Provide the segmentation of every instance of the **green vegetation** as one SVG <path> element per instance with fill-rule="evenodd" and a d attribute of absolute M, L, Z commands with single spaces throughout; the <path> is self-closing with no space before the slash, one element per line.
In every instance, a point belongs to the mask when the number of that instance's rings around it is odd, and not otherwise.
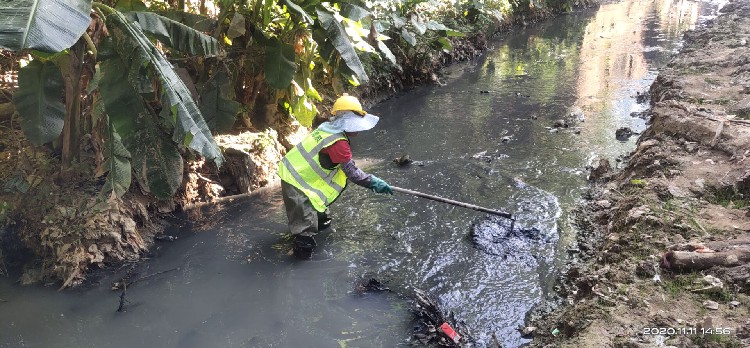
<path fill-rule="evenodd" d="M 696 335 L 693 340 L 698 346 L 718 346 L 728 348 L 740 348 L 744 345 L 736 337 L 732 334 L 709 334 L 700 336 Z"/>
<path fill-rule="evenodd" d="M 636 187 L 645 187 L 647 183 L 645 180 L 639 179 L 631 179 L 630 182 L 630 184 Z"/>
<path fill-rule="evenodd" d="M 126 194 L 133 178 L 159 199 L 172 198 L 182 181 L 182 160 L 191 151 L 221 166 L 223 157 L 212 136 L 232 129 L 238 116 L 245 126 L 261 129 L 270 126 L 266 116 L 274 107 L 310 127 L 325 96 L 317 92 L 322 86 L 336 95 L 367 82 L 375 66 L 386 66 L 386 70 L 403 71 L 403 65 L 426 59 L 434 52 L 450 52 L 453 41 L 473 32 L 496 30 L 498 23 L 515 14 L 570 9 L 572 1 L 514 1 L 504 0 L 447 2 L 422 0 L 357 2 L 307 0 L 255 1 L 221 0 L 214 8 L 182 2 L 126 0 L 94 2 L 83 0 L 70 1 L 64 28 L 52 31 L 43 26 L 45 14 L 34 5 L 40 0 L 24 0 L 21 6 L 29 9 L 20 16 L 12 16 L 10 11 L 0 9 L 0 17 L 18 30 L 0 39 L 0 47 L 30 55 L 19 63 L 19 89 L 13 96 L 26 139 L 36 146 L 48 144 L 60 150 L 63 170 L 79 159 L 78 149 L 83 136 L 92 136 L 102 142 L 95 176 L 106 176 L 102 196 Z M 25 32 L 42 32 L 40 39 L 28 41 Z"/>
<path fill-rule="evenodd" d="M 720 205 L 724 207 L 728 207 L 740 209 L 750 206 L 750 199 L 743 193 L 731 187 L 721 189 L 717 190 L 707 197 L 707 199 L 710 203 Z"/>
<path fill-rule="evenodd" d="M 666 199 L 662 204 L 662 209 L 666 211 L 671 212 L 675 211 L 677 207 L 675 205 L 673 202 L 673 199 L 669 198 L 671 199 Z"/>
<path fill-rule="evenodd" d="M 699 273 L 688 273 L 690 274 L 676 275 L 668 279 L 663 279 L 663 287 L 672 298 L 676 298 L 680 296 L 685 292 L 690 291 L 690 289 L 694 288 L 697 283 L 699 283 L 701 276 Z"/>
<path fill-rule="evenodd" d="M 720 289 L 722 290 L 710 293 L 709 293 L 705 295 L 705 298 L 716 301 L 720 303 L 726 303 L 733 300 L 733 296 L 730 292 L 725 289 Z"/>

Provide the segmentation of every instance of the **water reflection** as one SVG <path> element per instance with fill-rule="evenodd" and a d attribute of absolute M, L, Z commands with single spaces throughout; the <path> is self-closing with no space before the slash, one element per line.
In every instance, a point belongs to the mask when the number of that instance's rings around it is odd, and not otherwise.
<path fill-rule="evenodd" d="M 659 1 L 642 1 L 617 3 L 604 6 L 593 16 L 587 25 L 580 47 L 575 107 L 580 108 L 586 116 L 586 122 L 582 125 L 583 141 L 587 147 L 606 149 L 591 154 L 590 158 L 598 156 L 611 158 L 628 150 L 632 145 L 612 146 L 613 129 L 628 127 L 638 132 L 645 128 L 645 121 L 629 116 L 646 110 L 648 106 L 644 100 L 640 103 L 633 97 L 641 93 L 646 93 L 658 70 L 681 45 L 680 38 L 685 31 L 694 27 L 701 9 L 705 6 L 704 2 L 663 0 Z"/>

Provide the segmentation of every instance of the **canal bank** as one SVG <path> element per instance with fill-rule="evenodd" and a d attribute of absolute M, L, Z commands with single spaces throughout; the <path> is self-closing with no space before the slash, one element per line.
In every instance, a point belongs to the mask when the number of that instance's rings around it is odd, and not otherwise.
<path fill-rule="evenodd" d="M 750 251 L 750 172 L 747 158 L 750 150 L 750 75 L 748 65 L 750 30 L 750 4 L 734 0 L 722 8 L 722 15 L 685 36 L 685 46 L 660 73 L 650 89 L 650 107 L 646 113 L 650 123 L 621 169 L 611 170 L 612 163 L 602 162 L 592 173 L 593 186 L 586 194 L 586 201 L 575 212 L 577 225 L 581 230 L 575 243 L 579 261 L 571 263 L 560 279 L 555 294 L 547 301 L 561 306 L 550 313 L 543 307 L 530 314 L 527 331 L 533 331 L 534 339 L 531 346 L 596 347 L 737 347 L 750 345 L 750 310 L 748 259 Z"/>

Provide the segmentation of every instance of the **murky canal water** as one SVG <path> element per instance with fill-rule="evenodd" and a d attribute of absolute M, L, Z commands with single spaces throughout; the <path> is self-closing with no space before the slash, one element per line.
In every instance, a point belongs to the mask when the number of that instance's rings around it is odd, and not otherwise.
<path fill-rule="evenodd" d="M 161 244 L 154 257 L 135 268 L 143 276 L 175 268 L 132 285 L 127 292 L 126 312 L 118 313 L 119 292 L 109 291 L 109 285 L 125 272 L 109 270 L 97 286 L 58 293 L 52 288 L 16 286 L 11 279 L 0 279 L 0 338 L 1 347 L 390 347 L 408 345 L 413 318 L 409 311 L 414 287 L 428 291 L 470 328 L 480 347 L 488 344 L 493 331 L 504 346 L 515 347 L 527 342 L 516 331 L 527 311 L 537 304 L 551 285 L 555 272 L 565 260 L 572 233 L 568 213 L 586 185 L 586 166 L 604 157 L 613 161 L 633 148 L 635 139 L 616 141 L 615 129 L 626 126 L 639 133 L 646 125 L 637 115 L 648 107 L 637 100 L 680 44 L 681 34 L 707 15 L 715 14 L 717 4 L 698 1 L 622 1 L 589 11 L 567 15 L 504 35 L 482 59 L 450 67 L 443 86 L 422 87 L 377 105 L 371 112 L 383 116 L 376 130 L 353 138 L 354 157 L 363 159 L 369 171 L 396 186 L 514 213 L 519 227 L 538 231 L 533 243 L 516 242 L 499 254 L 488 240 L 471 241 L 472 225 L 487 226 L 486 214 L 403 195 L 383 196 L 352 185 L 332 208 L 335 232 L 321 234 L 317 251 L 312 261 L 299 262 L 287 255 L 286 226 L 279 189 L 264 189 L 256 196 L 202 212 L 207 224 L 196 226 L 178 220 L 168 233 L 181 237 L 175 242 Z M 370 278 L 378 279 L 393 292 L 359 292 L 356 285 Z M 407 153 L 417 163 L 399 169 L 390 160 Z M 561 118 L 570 126 L 557 130 L 549 129 Z"/>

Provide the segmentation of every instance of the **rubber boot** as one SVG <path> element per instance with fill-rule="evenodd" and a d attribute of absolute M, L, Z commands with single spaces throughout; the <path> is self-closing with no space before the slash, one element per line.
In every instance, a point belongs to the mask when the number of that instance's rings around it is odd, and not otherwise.
<path fill-rule="evenodd" d="M 331 226 L 332 220 L 332 219 L 328 217 L 326 213 L 320 213 L 320 212 L 316 215 L 318 215 L 318 230 L 319 232 L 325 230 Z"/>
<path fill-rule="evenodd" d="M 295 257 L 299 259 L 310 259 L 314 248 L 317 244 L 315 240 L 312 236 L 308 236 L 296 235 L 294 238 L 294 243 L 293 252 Z"/>

